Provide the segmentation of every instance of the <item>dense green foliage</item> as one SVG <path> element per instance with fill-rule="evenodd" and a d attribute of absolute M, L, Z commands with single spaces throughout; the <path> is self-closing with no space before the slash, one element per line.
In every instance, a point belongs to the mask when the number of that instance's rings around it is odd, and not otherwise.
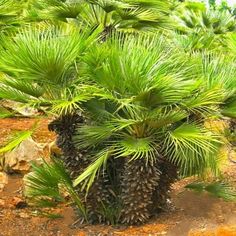
<path fill-rule="evenodd" d="M 62 160 L 76 187 L 74 190 L 67 174 L 58 162 L 51 165 L 45 163 L 43 167 L 35 166 L 33 174 L 28 177 L 28 195 L 32 196 L 52 190 L 51 195 L 59 196 L 58 183 L 65 185 L 79 207 L 83 217 L 90 222 L 100 222 L 138 224 L 146 221 L 159 210 L 165 207 L 171 185 L 177 178 L 194 175 L 204 177 L 210 174 L 215 177 L 220 175 L 219 163 L 220 159 L 219 152 L 224 140 L 221 135 L 206 127 L 206 122 L 211 119 L 236 118 L 236 62 L 235 54 L 236 48 L 235 17 L 226 9 L 207 8 L 204 4 L 188 1 L 131 0 L 117 1 L 104 0 L 90 1 L 29 0 L 20 2 L 9 11 L 8 1 L 3 1 L 0 10 L 1 22 L 0 72 L 0 98 L 13 100 L 29 106 L 39 108 L 57 117 L 48 127 L 58 134 L 57 143 L 63 152 Z"/>

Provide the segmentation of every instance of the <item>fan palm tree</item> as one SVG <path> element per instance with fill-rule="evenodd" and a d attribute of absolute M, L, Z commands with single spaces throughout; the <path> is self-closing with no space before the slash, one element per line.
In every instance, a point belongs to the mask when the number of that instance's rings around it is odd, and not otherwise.
<path fill-rule="evenodd" d="M 227 11 L 221 11 L 218 9 L 207 9 L 203 3 L 195 3 L 187 2 L 184 4 L 180 4 L 175 10 L 172 14 L 173 19 L 178 22 L 176 28 L 180 35 L 185 35 L 185 37 L 178 37 L 177 42 L 180 38 L 181 43 L 189 48 L 190 47 L 195 50 L 212 50 L 216 49 L 218 50 L 224 48 L 226 43 L 224 39 L 228 36 L 226 35 L 236 31 L 235 24 L 235 18 Z"/>
<path fill-rule="evenodd" d="M 77 94 L 77 90 L 79 70 L 78 65 L 83 54 L 87 49 L 96 39 L 100 30 L 94 31 L 84 29 L 82 33 L 80 28 L 67 26 L 69 27 L 64 27 L 58 28 L 53 26 L 44 28 L 40 27 L 27 28 L 21 31 L 10 40 L 6 37 L 4 43 L 6 46 L 6 50 L 1 50 L 1 84 L 3 85 L 1 89 L 1 98 L 13 100 L 23 103 L 29 103 L 34 106 L 40 105 L 47 107 L 54 107 L 52 112 L 66 113 L 78 107 L 79 100 L 87 100 L 82 94 Z"/>
<path fill-rule="evenodd" d="M 150 217 L 155 207 L 162 207 L 162 203 L 166 201 L 166 195 L 170 186 L 176 179 L 178 171 L 181 176 L 202 175 L 209 169 L 217 176 L 218 170 L 217 163 L 217 152 L 220 145 L 219 137 L 204 127 L 204 120 L 208 117 L 220 115 L 220 106 L 235 92 L 235 70 L 231 65 L 227 67 L 228 61 L 219 57 L 199 54 L 191 58 L 169 47 L 164 39 L 145 37 L 134 38 L 130 37 L 118 37 L 105 44 L 96 46 L 85 58 L 87 75 L 93 91 L 94 99 L 86 104 L 86 109 L 89 122 L 78 125 L 77 134 L 74 139 L 79 147 L 89 148 L 94 156 L 94 162 L 76 179 L 75 184 L 83 183 L 82 187 L 88 191 L 96 177 L 102 174 L 112 176 L 109 182 L 116 182 L 116 194 L 122 207 L 120 221 L 133 224 L 144 222 Z M 115 174 L 110 173 L 113 167 Z"/>
<path fill-rule="evenodd" d="M 236 104 L 235 93 L 232 93 L 232 94 L 226 101 L 224 105 L 223 107 L 222 105 L 222 114 L 230 118 L 229 123 L 229 130 L 230 134 L 228 138 L 229 138 L 229 142 L 234 146 L 235 145 L 236 125 Z M 226 42 L 226 53 L 230 54 L 231 52 L 234 56 L 235 55 L 236 49 L 236 34 L 234 33 L 229 35 L 228 36 Z"/>
<path fill-rule="evenodd" d="M 75 130 L 75 125 L 83 121 L 80 104 L 88 100 L 91 96 L 87 90 L 80 88 L 81 83 L 82 64 L 81 59 L 89 48 L 96 40 L 101 31 L 99 27 L 95 30 L 81 28 L 68 25 L 60 28 L 40 25 L 33 28 L 27 28 L 21 31 L 10 40 L 7 37 L 5 41 L 5 48 L 1 52 L 1 63 L 0 67 L 2 72 L 0 80 L 1 87 L 0 98 L 7 99 L 19 102 L 23 105 L 29 105 L 38 108 L 43 109 L 47 112 L 58 117 L 49 125 L 49 129 L 58 133 L 57 144 L 62 150 L 64 155 L 62 157 L 64 164 L 72 178 L 78 175 L 90 163 L 83 157 L 87 150 L 79 150 L 75 148 L 72 142 L 72 136 Z M 93 196 L 90 203 L 97 204 Z M 86 204 L 89 205 L 89 200 Z"/>
<path fill-rule="evenodd" d="M 84 25 L 92 27 L 103 26 L 104 35 L 116 29 L 127 32 L 143 31 L 147 30 L 169 28 L 172 26 L 167 15 L 171 6 L 170 1 L 163 2 L 159 0 L 155 1 L 151 0 L 147 1 L 139 0 L 126 0 L 122 1 L 120 0 L 116 1 L 110 0 L 93 0 L 89 1 L 83 0 L 70 1 L 70 0 L 65 1 L 55 0 L 41 0 L 35 2 L 34 6 L 38 9 L 38 17 L 42 19 L 52 20 L 53 22 L 57 21 L 81 23 Z"/>
<path fill-rule="evenodd" d="M 176 179 L 178 174 L 182 176 L 203 175 L 210 171 L 215 175 L 219 174 L 217 153 L 221 144 L 219 136 L 204 126 L 204 121 L 209 117 L 221 115 L 225 103 L 234 98 L 236 86 L 235 79 L 235 57 L 228 59 L 223 55 L 208 53 L 185 53 L 163 36 L 114 34 L 102 43 L 98 38 L 103 28 L 91 29 L 83 29 L 69 24 L 62 28 L 43 28 L 25 29 L 6 41 L 0 57 L 0 68 L 2 72 L 0 82 L 0 97 L 35 106 L 40 106 L 59 116 L 49 127 L 59 133 L 58 144 L 64 151 L 64 162 L 71 173 L 72 178 L 78 175 L 74 183 L 77 187 L 77 191 L 88 209 L 88 219 L 94 222 L 105 221 L 108 214 L 115 214 L 116 221 L 131 224 L 138 224 L 147 221 L 158 209 L 163 208 L 171 185 Z"/>
<path fill-rule="evenodd" d="M 1 0 L 0 3 L 0 33 L 6 33 L 6 32 L 14 30 L 15 27 L 20 25 L 22 22 L 22 13 L 24 9 L 24 2 L 26 1 L 19 0 L 21 1 L 5 0 Z"/>
<path fill-rule="evenodd" d="M 236 30 L 235 25 L 235 19 L 230 13 L 226 11 L 211 10 L 207 10 L 205 11 L 201 11 L 197 12 L 189 11 L 185 12 L 185 15 L 181 17 L 181 19 L 183 26 L 189 29 L 196 30 L 200 29 L 203 31 L 210 31 L 215 34 L 224 34 L 228 32 L 233 32 Z"/>

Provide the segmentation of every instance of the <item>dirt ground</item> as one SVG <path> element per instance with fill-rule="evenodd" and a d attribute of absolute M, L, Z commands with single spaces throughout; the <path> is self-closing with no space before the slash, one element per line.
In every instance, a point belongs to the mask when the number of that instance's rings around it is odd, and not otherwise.
<path fill-rule="evenodd" d="M 172 202 L 175 207 L 169 212 L 164 212 L 147 224 L 139 227 L 116 227 L 100 225 L 90 226 L 92 225 L 80 225 L 76 224 L 76 215 L 71 207 L 64 205 L 50 211 L 50 212 L 62 214 L 62 218 L 54 219 L 47 217 L 39 210 L 23 205 L 15 204 L 22 199 L 22 175 L 10 175 L 8 183 L 0 194 L 0 236 L 107 236 L 116 236 L 120 235 L 125 236 L 133 235 L 142 236 L 156 236 L 160 235 L 175 236 L 236 236 L 236 203 L 226 202 L 220 199 L 217 199 L 205 194 L 198 194 L 184 189 L 184 187 L 190 180 L 184 180 L 177 182 L 173 187 L 172 194 Z M 0 143 L 4 142 L 4 137 L 13 130 L 24 130 L 30 128 L 34 123 L 35 119 L 5 119 L 0 121 Z M 38 130 L 33 137 L 37 142 L 49 142 L 53 141 L 55 136 L 47 130 L 48 119 L 42 119 Z M 236 183 L 236 165 L 228 162 L 225 171 L 232 181 Z"/>

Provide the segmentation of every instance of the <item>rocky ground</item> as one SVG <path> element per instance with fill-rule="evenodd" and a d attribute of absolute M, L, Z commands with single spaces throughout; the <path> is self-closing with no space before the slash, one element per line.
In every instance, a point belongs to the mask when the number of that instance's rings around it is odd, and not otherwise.
<path fill-rule="evenodd" d="M 160 235 L 175 236 L 236 236 L 236 203 L 228 202 L 214 198 L 205 194 L 198 194 L 184 189 L 184 187 L 190 180 L 188 179 L 180 181 L 173 186 L 172 197 L 172 202 L 175 207 L 171 211 L 162 213 L 161 215 L 152 220 L 146 225 L 138 227 L 117 227 L 98 225 L 94 226 L 86 225 L 78 225 L 75 214 L 70 206 L 62 205 L 54 209 L 48 209 L 43 211 L 30 207 L 26 204 L 22 195 L 22 185 L 23 171 L 17 174 L 10 174 L 6 175 L 1 172 L 0 177 L 0 236 L 60 236 L 92 236 L 119 235 L 156 236 Z M 29 129 L 34 123 L 35 119 L 5 119 L 0 121 L 0 143 L 4 143 L 4 137 L 13 131 Z M 54 134 L 47 131 L 48 119 L 41 119 L 39 125 L 39 129 L 33 136 L 33 140 L 38 143 L 45 143 L 39 151 L 39 155 L 47 156 L 51 145 L 46 145 L 54 140 Z M 225 172 L 236 185 L 236 165 L 228 162 L 225 168 Z M 62 218 L 50 218 L 48 213 L 59 214 Z M 26 166 L 23 170 L 26 171 Z"/>

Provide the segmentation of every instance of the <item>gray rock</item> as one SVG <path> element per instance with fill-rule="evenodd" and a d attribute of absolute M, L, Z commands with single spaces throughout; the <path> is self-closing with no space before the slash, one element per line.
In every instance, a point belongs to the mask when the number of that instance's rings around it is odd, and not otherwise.
<path fill-rule="evenodd" d="M 40 152 L 42 151 L 42 147 L 37 143 L 30 137 L 22 142 L 20 145 L 10 152 L 9 152 L 4 155 L 5 157 L 5 165 L 7 165 L 9 169 L 16 171 L 28 171 L 30 167 L 30 162 L 33 160 L 38 160 L 36 159 L 40 158 Z"/>
<path fill-rule="evenodd" d="M 1 106 L 7 109 L 9 109 L 9 111 L 13 111 L 13 113 L 15 113 L 28 117 L 34 116 L 38 114 L 38 110 L 31 107 L 24 105 L 23 107 L 22 103 L 17 102 L 9 100 L 5 100 L 5 99 L 0 102 L 0 104 Z"/>

